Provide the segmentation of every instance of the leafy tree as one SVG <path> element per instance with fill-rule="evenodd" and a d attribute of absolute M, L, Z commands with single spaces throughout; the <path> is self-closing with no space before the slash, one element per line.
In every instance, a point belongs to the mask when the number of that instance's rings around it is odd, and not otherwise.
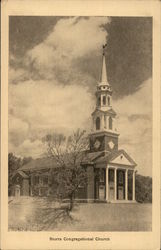
<path fill-rule="evenodd" d="M 75 193 L 77 192 L 80 185 L 84 187 L 87 183 L 87 178 L 86 169 L 82 165 L 85 159 L 88 146 L 88 141 L 85 135 L 85 131 L 81 131 L 79 129 L 71 135 L 67 137 L 61 134 L 48 135 L 43 139 L 47 147 L 47 151 L 49 156 L 54 158 L 54 160 L 56 163 L 57 167 L 52 170 L 52 174 L 53 174 L 56 182 L 59 183 L 58 192 L 58 197 L 69 198 L 70 204 L 69 211 L 71 211 L 73 207 L 73 201 Z"/>
<path fill-rule="evenodd" d="M 136 175 L 136 199 L 138 202 L 142 202 L 146 203 L 148 202 L 152 202 L 152 178 L 139 175 Z"/>
<path fill-rule="evenodd" d="M 152 178 L 148 176 L 144 176 L 137 174 L 136 173 L 135 190 L 135 194 L 136 200 L 137 202 L 146 203 L 152 202 Z M 132 199 L 132 175 L 130 175 L 129 178 L 128 188 L 129 194 L 129 198 Z"/>

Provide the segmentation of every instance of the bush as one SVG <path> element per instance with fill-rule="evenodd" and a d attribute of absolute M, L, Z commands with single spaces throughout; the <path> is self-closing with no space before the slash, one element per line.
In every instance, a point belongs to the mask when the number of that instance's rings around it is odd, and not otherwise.
<path fill-rule="evenodd" d="M 152 178 L 148 176 L 146 177 L 141 175 L 137 175 L 136 173 L 135 190 L 135 197 L 137 202 L 144 203 L 152 203 Z M 132 199 L 132 175 L 130 175 L 129 178 L 128 187 L 129 195 L 129 199 Z"/>
<path fill-rule="evenodd" d="M 148 177 L 143 176 L 139 175 L 136 175 L 136 190 L 135 188 L 136 196 L 136 201 L 146 203 L 151 203 L 152 201 L 152 178 L 148 176 Z"/>

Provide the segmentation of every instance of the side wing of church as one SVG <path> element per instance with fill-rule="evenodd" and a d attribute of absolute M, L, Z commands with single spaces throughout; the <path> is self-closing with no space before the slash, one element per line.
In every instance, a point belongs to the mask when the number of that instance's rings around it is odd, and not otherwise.
<path fill-rule="evenodd" d="M 97 85 L 96 94 L 96 106 L 94 111 L 92 114 L 92 131 L 89 135 L 90 145 L 90 149 L 88 153 L 88 161 L 86 164 L 88 179 L 87 187 L 80 187 L 75 197 L 79 200 L 107 202 L 135 202 L 135 170 L 136 164 L 124 149 L 119 149 L 119 134 L 116 127 L 116 113 L 112 107 L 112 89 L 108 81 L 106 69 L 105 55 L 103 50 L 101 79 Z M 49 171 L 55 166 L 51 159 L 47 158 L 38 158 L 40 159 L 33 160 L 24 166 L 16 172 L 12 179 L 13 186 L 12 187 L 12 195 L 17 195 L 44 196 L 53 195 L 55 188 Z M 129 180 L 130 179 L 132 180 L 132 185 Z M 129 195 L 129 190 L 131 191 Z"/>

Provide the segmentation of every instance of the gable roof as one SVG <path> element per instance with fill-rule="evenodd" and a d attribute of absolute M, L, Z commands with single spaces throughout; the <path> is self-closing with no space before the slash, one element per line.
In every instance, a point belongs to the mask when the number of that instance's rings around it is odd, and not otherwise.
<path fill-rule="evenodd" d="M 111 162 L 117 158 L 117 157 L 122 155 L 132 164 L 130 165 L 136 166 L 137 165 L 135 161 L 129 156 L 125 150 L 121 149 L 121 150 L 116 151 L 118 152 L 114 152 L 114 154 L 111 154 L 109 160 Z"/>
<path fill-rule="evenodd" d="M 28 179 L 29 178 L 27 174 L 20 170 L 16 171 L 13 175 L 12 178 L 18 174 L 21 175 L 24 179 Z"/>
<path fill-rule="evenodd" d="M 127 154 L 125 150 L 121 149 L 120 150 L 116 150 L 112 152 L 109 152 L 105 155 L 101 157 L 96 160 L 96 163 L 100 163 L 104 162 L 113 163 L 121 165 L 129 165 L 133 166 L 133 167 L 137 165 L 133 159 Z M 126 158 L 123 158 L 127 160 L 121 161 L 123 162 L 119 161 L 114 161 L 120 156 L 122 155 Z"/>
<path fill-rule="evenodd" d="M 44 157 L 40 158 L 34 159 L 29 162 L 21 167 L 20 170 L 27 170 L 25 171 L 29 170 L 27 171 L 32 170 L 36 170 L 49 168 L 53 168 L 57 166 L 57 164 L 56 160 L 52 157 Z"/>

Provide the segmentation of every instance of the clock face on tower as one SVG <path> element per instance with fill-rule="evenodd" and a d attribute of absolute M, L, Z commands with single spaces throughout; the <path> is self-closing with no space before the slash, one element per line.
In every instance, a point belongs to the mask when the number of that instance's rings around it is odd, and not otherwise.
<path fill-rule="evenodd" d="M 112 149 L 113 149 L 115 145 L 113 142 L 114 141 L 110 141 L 108 144 L 111 150 Z"/>
<path fill-rule="evenodd" d="M 97 138 L 96 141 L 94 143 L 94 148 L 97 149 L 100 147 L 101 143 Z"/>
<path fill-rule="evenodd" d="M 95 151 L 110 151 L 110 152 L 117 149 L 118 147 L 118 138 L 112 136 L 107 134 L 99 136 L 91 136 L 90 141 L 90 148 L 91 152 L 93 151 L 97 152 Z"/>

